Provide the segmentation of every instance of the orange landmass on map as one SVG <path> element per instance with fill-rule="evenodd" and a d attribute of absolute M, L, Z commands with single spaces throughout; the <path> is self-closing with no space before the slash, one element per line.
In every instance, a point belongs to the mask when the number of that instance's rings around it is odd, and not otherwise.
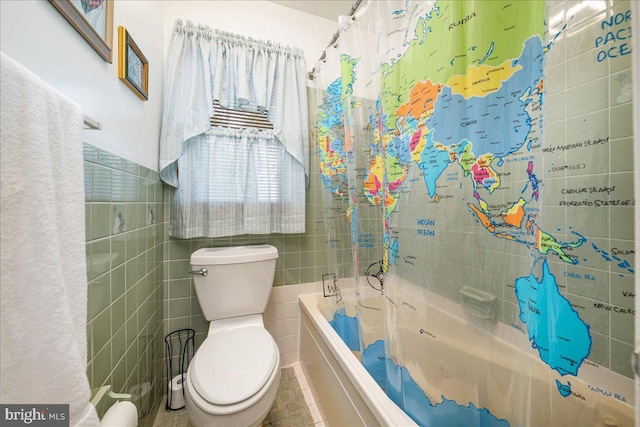
<path fill-rule="evenodd" d="M 525 215 L 524 206 L 526 202 L 523 198 L 519 198 L 521 199 L 517 202 L 505 212 L 501 213 L 501 216 L 505 223 L 510 226 L 519 228 L 521 225 Z"/>
<path fill-rule="evenodd" d="M 426 113 L 434 109 L 434 104 L 438 95 L 441 91 L 443 86 L 442 84 L 433 84 L 430 80 L 420 82 L 413 86 L 410 92 L 409 101 L 398 108 L 395 116 L 402 117 L 410 115 L 417 120 Z"/>
<path fill-rule="evenodd" d="M 468 203 L 468 205 L 474 212 L 485 228 L 492 233 L 495 232 L 495 226 L 490 220 L 488 216 L 477 207 L 474 205 L 470 203 Z"/>
<path fill-rule="evenodd" d="M 509 240 L 516 240 L 513 236 L 503 233 L 496 233 L 495 236 L 499 238 L 503 238 Z"/>

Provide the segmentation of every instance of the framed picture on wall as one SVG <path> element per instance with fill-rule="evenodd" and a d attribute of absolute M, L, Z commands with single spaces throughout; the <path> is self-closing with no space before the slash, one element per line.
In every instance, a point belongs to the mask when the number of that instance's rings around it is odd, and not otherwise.
<path fill-rule="evenodd" d="M 119 26 L 118 31 L 119 58 L 118 67 L 118 77 L 143 100 L 148 100 L 148 61 L 130 35 L 124 27 Z"/>
<path fill-rule="evenodd" d="M 113 0 L 48 0 L 61 14 L 85 39 L 105 61 L 112 63 L 113 21 Z"/>

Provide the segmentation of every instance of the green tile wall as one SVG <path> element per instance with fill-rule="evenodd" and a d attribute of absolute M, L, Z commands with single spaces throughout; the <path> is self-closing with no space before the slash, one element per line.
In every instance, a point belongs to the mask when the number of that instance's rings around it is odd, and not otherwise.
<path fill-rule="evenodd" d="M 93 393 L 101 385 L 112 385 L 115 392 L 130 393 L 135 386 L 148 383 L 150 390 L 138 403 L 139 427 L 151 426 L 160 400 L 165 393 L 162 370 L 163 346 L 163 297 L 164 217 L 162 185 L 156 172 L 85 143 L 84 154 L 87 270 L 89 282 L 87 331 L 88 345 L 88 363 L 87 372 Z"/>

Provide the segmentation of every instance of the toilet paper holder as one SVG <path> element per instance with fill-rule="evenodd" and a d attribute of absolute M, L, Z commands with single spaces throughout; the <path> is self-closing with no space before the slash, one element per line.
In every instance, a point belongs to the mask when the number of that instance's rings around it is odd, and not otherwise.
<path fill-rule="evenodd" d="M 111 385 L 106 385 L 99 388 L 91 399 L 90 403 L 95 407 L 100 419 L 108 409 L 110 407 L 117 401 L 131 401 L 131 395 L 126 393 L 117 393 L 113 392 Z"/>
<path fill-rule="evenodd" d="M 194 352 L 194 344 L 195 330 L 186 328 L 174 331 L 165 336 L 165 341 L 166 359 L 165 363 L 166 369 L 166 410 L 178 410 L 184 408 L 184 390 L 183 383 L 186 378 L 186 372 Z M 177 389 L 173 380 L 176 376 L 180 377 L 178 382 L 179 386 Z"/>

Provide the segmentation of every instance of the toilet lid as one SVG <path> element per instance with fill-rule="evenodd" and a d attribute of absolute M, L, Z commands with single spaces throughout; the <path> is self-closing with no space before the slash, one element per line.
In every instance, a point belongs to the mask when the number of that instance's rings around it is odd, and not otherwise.
<path fill-rule="evenodd" d="M 216 405 L 231 405 L 247 399 L 259 391 L 267 381 L 274 369 L 277 360 L 278 348 L 270 334 L 262 327 L 242 327 L 217 332 L 209 335 L 200 347 L 193 361 L 193 369 L 192 382 L 199 395 L 209 402 Z"/>

